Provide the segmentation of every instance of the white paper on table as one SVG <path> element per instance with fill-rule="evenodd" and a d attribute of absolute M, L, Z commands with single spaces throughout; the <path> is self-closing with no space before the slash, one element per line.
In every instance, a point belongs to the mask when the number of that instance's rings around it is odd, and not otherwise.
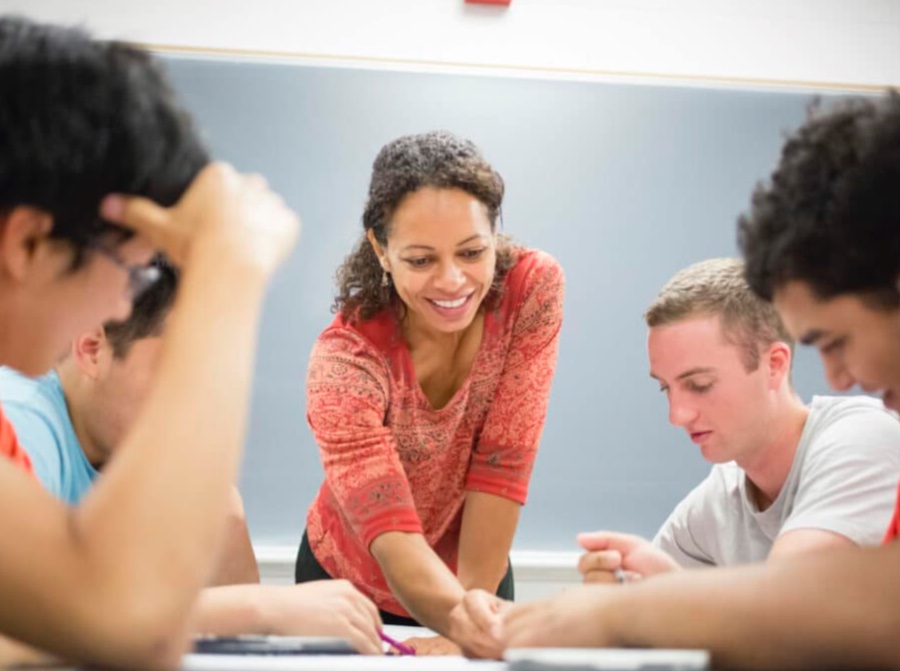
<path fill-rule="evenodd" d="M 181 671 L 457 671 L 506 671 L 507 666 L 505 662 L 471 660 L 456 656 L 408 656 L 320 655 L 204 655 L 187 654 L 182 661 Z"/>

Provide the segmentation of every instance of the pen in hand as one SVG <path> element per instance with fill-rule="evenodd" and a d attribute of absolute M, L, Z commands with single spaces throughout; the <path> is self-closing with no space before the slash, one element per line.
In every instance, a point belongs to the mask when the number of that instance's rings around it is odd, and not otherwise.
<path fill-rule="evenodd" d="M 415 649 L 410 646 L 400 642 L 387 635 L 383 631 L 379 631 L 379 636 L 381 640 L 385 642 L 397 651 L 401 655 L 415 655 L 416 653 Z"/>

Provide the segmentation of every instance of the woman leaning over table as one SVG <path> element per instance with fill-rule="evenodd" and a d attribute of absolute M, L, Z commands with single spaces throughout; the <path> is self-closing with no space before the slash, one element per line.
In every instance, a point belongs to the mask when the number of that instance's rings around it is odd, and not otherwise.
<path fill-rule="evenodd" d="M 504 191 L 503 182 L 474 144 L 444 131 L 399 138 L 382 148 L 374 163 L 368 199 L 363 216 L 364 236 L 338 271 L 337 316 L 316 341 L 311 355 L 307 383 L 307 417 L 318 445 L 327 477 L 310 509 L 296 564 L 297 583 L 330 577 L 347 579 L 375 601 L 386 624 L 420 624 L 441 633 L 446 639 L 412 639 L 420 654 L 459 651 L 485 656 L 497 653 L 493 639 L 469 620 L 461 601 L 468 589 L 483 588 L 511 600 L 514 583 L 508 557 L 541 435 L 556 361 L 563 300 L 563 275 L 555 259 L 544 253 L 515 246 L 495 231 Z"/>

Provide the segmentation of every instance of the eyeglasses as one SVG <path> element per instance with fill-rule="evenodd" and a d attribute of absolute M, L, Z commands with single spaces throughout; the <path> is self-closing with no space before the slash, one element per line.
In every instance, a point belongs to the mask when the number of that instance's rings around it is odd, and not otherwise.
<path fill-rule="evenodd" d="M 129 288 L 133 299 L 137 299 L 141 295 L 160 278 L 161 272 L 159 268 L 153 265 L 144 265 L 128 264 L 119 257 L 114 250 L 96 242 L 89 247 L 97 252 L 127 273 L 128 277 Z"/>

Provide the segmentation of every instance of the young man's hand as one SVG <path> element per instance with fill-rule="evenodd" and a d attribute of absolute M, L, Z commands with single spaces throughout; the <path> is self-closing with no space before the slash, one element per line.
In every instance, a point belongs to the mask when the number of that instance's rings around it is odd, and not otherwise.
<path fill-rule="evenodd" d="M 510 604 L 495 595 L 482 589 L 473 589 L 468 591 L 460 602 L 453 609 L 450 614 L 450 633 L 452 638 L 460 647 L 467 657 L 500 659 L 502 653 L 501 636 L 501 612 Z"/>
<path fill-rule="evenodd" d="M 225 163 L 212 163 L 200 172 L 178 202 L 170 208 L 162 207 L 148 199 L 117 194 L 107 196 L 102 203 L 100 213 L 105 219 L 132 229 L 139 235 L 145 235 L 177 265 L 185 265 L 198 249 L 206 248 L 227 260 L 258 269 L 265 275 L 270 274 L 288 255 L 299 234 L 299 220 L 278 195 L 271 191 L 263 178 L 257 175 L 241 175 Z"/>
<path fill-rule="evenodd" d="M 552 598 L 521 604 L 512 605 L 502 613 L 503 648 L 536 647 L 606 647 L 619 645 L 609 624 L 608 617 L 614 612 L 611 607 L 616 595 L 623 595 L 627 591 L 601 585 L 591 585 L 571 588 Z"/>
<path fill-rule="evenodd" d="M 261 586 L 264 618 L 267 632 L 282 635 L 297 635 L 338 636 L 348 639 L 357 651 L 364 654 L 383 654 L 382 644 L 378 632 L 383 628 L 377 607 L 346 580 L 323 580 L 288 586 Z"/>
<path fill-rule="evenodd" d="M 579 534 L 577 538 L 579 544 L 586 552 L 579 558 L 578 569 L 586 583 L 602 583 L 621 582 L 617 575 L 628 581 L 652 575 L 676 570 L 680 568 L 673 558 L 647 540 L 635 535 L 612 532 L 597 531 Z"/>

